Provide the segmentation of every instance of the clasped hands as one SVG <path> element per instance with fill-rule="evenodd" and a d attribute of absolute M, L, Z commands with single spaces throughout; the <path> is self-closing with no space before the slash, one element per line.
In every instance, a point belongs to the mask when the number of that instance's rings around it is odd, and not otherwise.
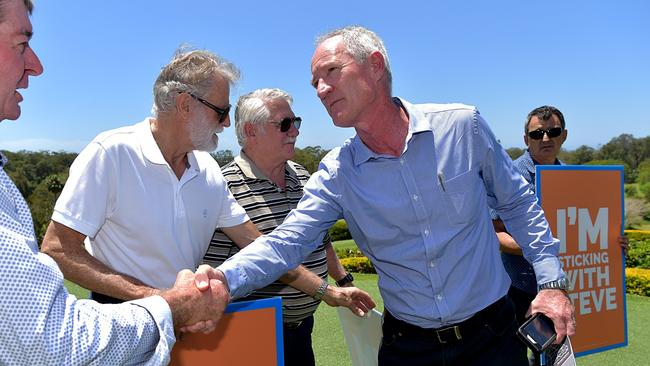
<path fill-rule="evenodd" d="M 184 311 L 178 317 L 170 303 L 174 317 L 174 327 L 182 332 L 195 332 L 210 333 L 215 329 L 218 321 L 221 317 L 230 299 L 227 281 L 223 273 L 219 270 L 207 265 L 202 265 L 197 269 L 196 273 L 186 270 L 180 272 L 173 288 L 163 293 L 164 298 L 166 292 L 177 290 L 187 293 Z M 337 287 L 329 286 L 323 299 L 329 306 L 345 306 L 357 316 L 363 316 L 371 309 L 375 307 L 375 303 L 368 293 L 355 287 Z"/>

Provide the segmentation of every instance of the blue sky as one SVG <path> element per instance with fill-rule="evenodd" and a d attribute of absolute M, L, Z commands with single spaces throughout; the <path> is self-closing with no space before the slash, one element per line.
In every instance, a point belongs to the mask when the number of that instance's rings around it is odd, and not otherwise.
<path fill-rule="evenodd" d="M 0 149 L 55 150 L 80 151 L 98 132 L 142 121 L 149 113 L 152 101 L 151 88 L 160 68 L 168 62 L 177 47 L 184 43 L 211 50 L 233 62 L 241 69 L 243 78 L 231 93 L 231 103 L 235 103 L 239 95 L 260 87 L 279 87 L 294 95 L 294 111 L 304 119 L 297 145 L 333 148 L 355 133 L 352 129 L 335 128 L 309 83 L 314 36 L 338 27 L 357 23 L 376 31 L 385 41 L 393 71 L 394 94 L 413 102 L 460 102 L 477 106 L 505 147 L 523 147 L 523 119 L 532 108 L 545 104 L 557 105 L 565 114 L 569 135 L 565 148 L 573 149 L 581 145 L 596 147 L 625 132 L 641 138 L 650 135 L 650 118 L 647 110 L 650 103 L 650 2 L 642 0 L 628 1 L 408 1 L 390 2 L 368 1 L 184 1 L 158 0 L 124 1 L 38 0 L 32 17 L 35 33 L 32 44 L 45 66 L 44 75 L 31 79 L 22 107 L 23 113 L 19 121 L 3 121 L 0 127 Z M 221 135 L 219 149 L 239 150 L 232 127 Z"/>

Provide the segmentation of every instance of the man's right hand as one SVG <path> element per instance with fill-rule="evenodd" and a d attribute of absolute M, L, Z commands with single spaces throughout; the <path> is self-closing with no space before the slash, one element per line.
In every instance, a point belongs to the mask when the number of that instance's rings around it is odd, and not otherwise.
<path fill-rule="evenodd" d="M 199 266 L 196 272 L 195 284 L 197 288 L 203 291 L 207 291 L 209 287 L 208 285 L 210 280 L 217 280 L 224 284 L 226 290 L 229 294 L 229 289 L 227 280 L 223 272 L 209 265 L 204 264 Z"/>
<path fill-rule="evenodd" d="M 167 302 L 171 308 L 175 330 L 185 331 L 209 333 L 214 330 L 227 305 L 230 300 L 230 296 L 226 288 L 222 282 L 216 279 L 211 279 L 207 280 L 202 290 L 199 290 L 195 284 L 196 280 L 195 274 L 188 270 L 184 270 L 178 273 L 174 287 L 161 293 L 161 295 Z"/>

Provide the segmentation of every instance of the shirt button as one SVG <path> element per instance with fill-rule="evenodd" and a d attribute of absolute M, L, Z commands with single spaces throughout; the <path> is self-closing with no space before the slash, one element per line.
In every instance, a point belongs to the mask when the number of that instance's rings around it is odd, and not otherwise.
<path fill-rule="evenodd" d="M 425 236 L 428 236 L 430 232 L 429 229 L 425 229 L 424 232 Z"/>
<path fill-rule="evenodd" d="M 405 160 L 402 158 L 400 158 L 400 164 L 403 165 L 405 164 Z"/>
<path fill-rule="evenodd" d="M 414 194 L 413 196 L 413 200 L 416 201 L 418 201 L 419 197 L 417 194 Z"/>
<path fill-rule="evenodd" d="M 436 264 L 435 265 L 435 261 L 432 260 L 431 262 L 430 260 L 429 267 L 434 268 Z"/>
<path fill-rule="evenodd" d="M 441 301 L 443 297 L 442 294 L 437 294 L 436 297 L 437 300 L 440 301 Z"/>

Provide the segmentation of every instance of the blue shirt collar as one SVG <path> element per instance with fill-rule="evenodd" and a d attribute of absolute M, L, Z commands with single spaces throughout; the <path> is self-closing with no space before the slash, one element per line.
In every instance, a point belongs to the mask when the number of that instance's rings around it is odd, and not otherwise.
<path fill-rule="evenodd" d="M 398 97 L 394 97 L 393 99 L 395 103 L 401 106 L 409 115 L 409 129 L 405 140 L 404 151 L 408 150 L 408 145 L 413 135 L 416 133 L 424 131 L 432 131 L 431 125 L 430 125 L 422 112 L 406 101 Z M 372 159 L 385 158 L 395 158 L 392 155 L 380 154 L 375 153 L 364 144 L 358 135 L 354 135 L 346 144 L 349 143 L 353 154 L 353 158 L 355 166 L 358 166 Z"/>

